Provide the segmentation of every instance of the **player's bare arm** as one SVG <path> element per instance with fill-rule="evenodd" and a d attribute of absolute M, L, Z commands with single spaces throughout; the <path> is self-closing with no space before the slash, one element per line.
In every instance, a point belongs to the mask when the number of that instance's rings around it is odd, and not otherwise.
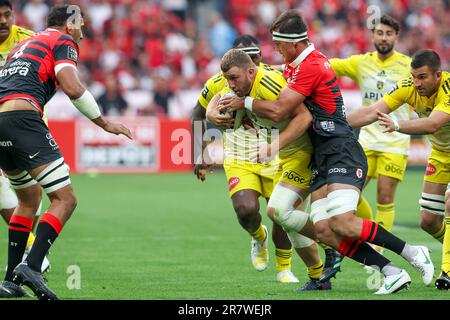
<path fill-rule="evenodd" d="M 204 151 L 206 147 L 205 141 L 203 141 L 203 137 L 206 130 L 206 125 L 204 120 L 206 119 L 206 109 L 202 107 L 198 100 L 192 114 L 191 130 L 192 128 L 194 149 L 192 154 L 196 157 L 197 150 L 200 150 L 199 159 L 194 158 L 194 174 L 200 181 L 205 181 L 206 177 L 206 170 L 208 165 L 204 163 L 203 158 Z M 201 135 L 195 134 L 196 132 L 195 128 L 197 123 L 201 123 Z"/>
<path fill-rule="evenodd" d="M 433 134 L 437 131 L 443 126 L 450 121 L 450 114 L 440 111 L 433 111 L 428 118 L 422 118 L 411 120 L 399 120 L 396 125 L 394 120 L 388 115 L 382 112 L 378 111 L 378 120 L 382 126 L 387 127 L 383 132 L 388 132 L 399 131 L 399 132 L 411 135 L 429 134 Z"/>
<path fill-rule="evenodd" d="M 282 90 L 277 100 L 260 100 L 247 97 L 244 99 L 236 97 L 226 98 L 222 100 L 222 104 L 221 111 L 225 111 L 232 112 L 245 107 L 260 116 L 279 122 L 292 117 L 294 110 L 301 104 L 302 104 L 306 97 L 302 94 L 293 90 L 288 87 L 282 88 Z"/>
<path fill-rule="evenodd" d="M 59 85 L 64 92 L 72 101 L 79 110 L 87 117 L 97 125 L 106 131 L 117 135 L 120 134 L 124 135 L 130 139 L 133 138 L 129 129 L 120 123 L 114 123 L 107 120 L 100 114 L 97 104 L 92 96 L 81 83 L 80 81 L 75 67 L 71 66 L 64 66 L 56 75 Z M 81 102 L 80 99 L 86 100 Z"/>
<path fill-rule="evenodd" d="M 368 107 L 361 107 L 347 115 L 347 121 L 351 127 L 355 128 L 359 128 L 370 124 L 374 122 L 378 119 L 378 111 L 383 113 L 388 114 L 392 111 L 387 104 L 382 100 L 380 100 Z"/>
<path fill-rule="evenodd" d="M 207 120 L 212 123 L 218 127 L 223 128 L 229 128 L 234 124 L 234 120 L 230 115 L 223 111 L 221 111 L 221 109 L 222 101 L 220 106 L 219 103 L 220 95 L 216 94 L 211 100 L 207 107 L 206 116 Z"/>
<path fill-rule="evenodd" d="M 277 141 L 275 141 L 270 144 L 260 145 L 258 153 L 258 161 L 263 163 L 268 162 L 273 159 L 273 158 L 278 152 L 280 150 L 296 140 L 298 138 L 305 134 L 307 130 L 310 126 L 313 118 L 311 114 L 304 104 L 300 104 L 294 111 L 293 116 L 288 125 L 281 133 Z"/>

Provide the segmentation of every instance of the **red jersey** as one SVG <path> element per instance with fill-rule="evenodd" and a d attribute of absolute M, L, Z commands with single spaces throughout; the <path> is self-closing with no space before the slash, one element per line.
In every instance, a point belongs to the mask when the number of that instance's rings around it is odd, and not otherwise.
<path fill-rule="evenodd" d="M 78 46 L 70 35 L 64 34 L 55 29 L 49 28 L 18 43 L 14 49 L 9 54 L 6 63 L 0 73 L 0 103 L 8 100 L 20 98 L 28 99 L 32 100 L 39 109 L 42 115 L 43 106 L 53 97 L 57 87 L 56 73 L 63 67 L 69 65 L 76 67 L 78 60 L 78 55 L 79 51 Z"/>
<path fill-rule="evenodd" d="M 352 129 L 348 124 L 346 120 L 342 95 L 337 82 L 336 76 L 327 58 L 311 45 L 303 51 L 296 59 L 285 67 L 284 75 L 287 80 L 289 88 L 304 95 L 306 98 L 304 102 L 310 111 L 313 117 L 313 130 L 315 134 L 324 137 L 332 137 L 353 135 Z"/>

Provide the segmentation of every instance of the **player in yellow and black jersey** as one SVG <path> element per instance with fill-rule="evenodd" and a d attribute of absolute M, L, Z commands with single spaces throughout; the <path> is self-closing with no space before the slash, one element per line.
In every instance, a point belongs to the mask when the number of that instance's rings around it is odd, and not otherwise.
<path fill-rule="evenodd" d="M 0 68 L 4 65 L 7 57 L 10 52 L 15 46 L 19 42 L 35 34 L 34 32 L 25 28 L 13 24 L 13 12 L 12 7 L 10 1 L 1 0 L 0 3 Z"/>
<path fill-rule="evenodd" d="M 240 224 L 252 236 L 252 247 L 251 256 L 253 265 L 256 270 L 263 271 L 268 265 L 268 237 L 267 228 L 261 224 L 261 216 L 259 212 L 259 196 L 269 199 L 273 189 L 273 181 L 274 171 L 272 164 L 255 164 L 249 167 L 245 167 L 233 160 L 249 161 L 248 153 L 242 152 L 232 155 L 236 150 L 241 149 L 239 144 L 247 144 L 255 137 L 242 126 L 231 132 L 224 132 L 223 137 L 225 159 L 224 166 L 229 186 L 229 193 Z M 193 112 L 192 121 L 194 133 L 196 124 L 202 123 L 202 134 L 194 136 L 194 154 L 199 153 L 203 156 L 206 145 L 202 139 L 205 128 L 206 109 L 212 98 L 227 86 L 227 81 L 221 71 L 208 79 L 198 98 L 197 104 Z M 291 261 L 292 251 L 291 244 L 286 234 L 280 226 L 274 224 L 272 231 L 272 238 L 276 248 L 275 253 L 276 258 L 277 280 L 284 283 L 299 282 L 291 270 Z M 257 39 L 249 35 L 244 35 L 237 38 L 232 46 L 238 48 L 248 54 L 255 64 L 266 70 L 275 70 L 270 66 L 261 62 L 262 58 Z M 206 177 L 207 164 L 202 157 L 200 161 L 196 160 L 194 172 L 199 179 L 203 181 Z M 223 116 L 216 125 L 223 127 L 230 127 L 234 119 Z"/>
<path fill-rule="evenodd" d="M 428 134 L 429 139 L 432 147 L 424 178 L 422 197 L 419 201 L 420 207 L 420 226 L 437 240 L 443 242 L 442 261 L 442 272 L 435 284 L 438 289 L 450 289 L 450 212 L 446 211 L 445 201 L 450 208 L 449 194 L 450 190 L 450 72 L 441 71 L 441 64 L 439 55 L 432 50 L 421 50 L 414 55 L 411 65 L 411 76 L 399 81 L 381 100 L 370 106 L 353 112 L 348 117 L 349 123 L 354 127 L 360 127 L 372 123 L 378 119 L 381 125 L 386 127 L 385 132 L 399 132 L 411 135 Z M 420 119 L 408 120 L 400 120 L 390 117 L 389 113 L 397 109 L 405 103 L 409 104 L 417 114 Z"/>
<path fill-rule="evenodd" d="M 345 59 L 331 59 L 330 63 L 337 76 L 345 76 L 350 78 L 358 84 L 361 94 L 363 108 L 367 107 L 381 99 L 399 80 L 409 76 L 411 58 L 396 51 L 395 46 L 399 38 L 400 24 L 392 17 L 384 15 L 374 27 L 372 31 L 372 42 L 377 51 L 353 55 Z M 363 148 L 368 160 L 368 171 L 366 184 L 372 179 L 377 179 L 377 200 L 375 222 L 391 232 L 394 221 L 395 211 L 394 197 L 398 183 L 403 180 L 406 168 L 410 142 L 410 136 L 397 132 L 387 135 L 383 134 L 382 130 L 377 123 L 360 128 L 359 141 Z M 357 216 L 372 219 L 371 207 L 362 195 L 357 210 Z M 411 114 L 409 106 L 404 104 L 390 115 L 399 120 L 409 120 Z"/>

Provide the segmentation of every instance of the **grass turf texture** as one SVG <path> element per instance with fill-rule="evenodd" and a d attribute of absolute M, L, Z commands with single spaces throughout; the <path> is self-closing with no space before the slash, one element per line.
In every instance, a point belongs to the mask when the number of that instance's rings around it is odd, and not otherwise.
<path fill-rule="evenodd" d="M 418 273 L 402 259 L 391 253 L 385 254 L 410 273 L 412 284 L 409 290 L 387 296 L 374 296 L 366 285 L 376 280 L 376 275 L 369 274 L 356 262 L 346 258 L 331 291 L 298 293 L 294 290 L 307 281 L 306 268 L 297 256 L 293 257 L 293 271 L 300 280 L 301 284 L 278 284 L 275 279 L 275 267 L 274 246 L 270 243 L 270 266 L 263 272 L 254 271 L 250 261 L 250 237 L 239 225 L 227 194 L 226 180 L 222 171 L 207 176 L 205 183 L 198 182 L 193 174 L 175 175 L 120 175 L 91 177 L 82 175 L 71 177 L 79 202 L 76 211 L 51 250 L 50 260 L 53 268 L 46 276 L 50 287 L 63 299 L 271 299 L 299 300 L 314 299 L 421 299 L 450 299 L 448 293 L 424 286 Z M 440 268 L 441 256 L 441 245 L 418 228 L 419 208 L 417 203 L 421 193 L 423 170 L 409 170 L 404 181 L 397 190 L 395 233 L 412 244 L 424 244 L 431 248 L 437 276 Z M 77 284 L 73 281 L 74 269 L 69 266 L 80 267 L 81 289 L 68 289 L 67 283 Z M 6 264 L 6 244 L 7 230 L 4 224 L 0 242 L 2 262 Z M 375 181 L 372 181 L 364 194 L 375 208 Z M 271 226 L 265 214 L 265 203 L 261 201 L 261 209 L 264 223 Z"/>

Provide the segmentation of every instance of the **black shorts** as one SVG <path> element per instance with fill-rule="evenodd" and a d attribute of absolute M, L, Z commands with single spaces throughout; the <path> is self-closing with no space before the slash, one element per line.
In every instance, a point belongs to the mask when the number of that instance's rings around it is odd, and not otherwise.
<path fill-rule="evenodd" d="M 366 157 L 363 149 L 354 136 L 349 137 L 340 137 L 324 139 L 322 143 L 318 143 L 315 147 L 312 164 L 312 168 L 311 191 L 316 190 L 325 184 L 339 183 L 352 185 L 362 189 L 366 180 L 368 166 Z"/>
<path fill-rule="evenodd" d="M 9 111 L 7 112 L 0 112 L 0 166 L 2 170 L 9 171 L 19 169 L 28 171 L 44 164 L 54 161 L 62 156 L 60 149 L 56 142 L 53 138 L 44 122 L 37 111 Z"/>

